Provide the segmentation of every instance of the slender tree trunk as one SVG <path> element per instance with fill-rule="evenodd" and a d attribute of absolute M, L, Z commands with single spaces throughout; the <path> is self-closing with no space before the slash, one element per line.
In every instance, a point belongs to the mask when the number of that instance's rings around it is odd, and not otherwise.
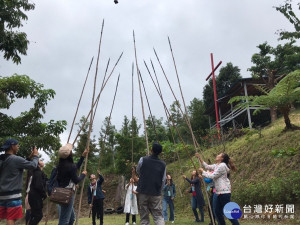
<path fill-rule="evenodd" d="M 271 120 L 272 123 L 276 121 L 277 119 L 277 111 L 275 107 L 271 107 L 273 108 L 270 108 L 270 112 Z"/>
<path fill-rule="evenodd" d="M 292 125 L 291 122 L 289 118 L 290 107 L 283 107 L 285 108 L 281 108 L 280 111 L 283 115 L 284 117 L 284 121 L 286 125 L 286 129 L 288 130 L 292 129 Z"/>

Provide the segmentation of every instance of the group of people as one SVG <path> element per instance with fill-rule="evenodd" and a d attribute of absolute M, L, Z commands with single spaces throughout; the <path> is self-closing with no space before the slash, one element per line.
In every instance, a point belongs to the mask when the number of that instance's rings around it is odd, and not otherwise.
<path fill-rule="evenodd" d="M 43 200 L 47 197 L 46 190 L 46 184 L 47 178 L 42 170 L 44 163 L 38 159 L 38 151 L 34 146 L 28 160 L 16 155 L 19 149 L 18 141 L 14 139 L 7 139 L 1 149 L 5 153 L 0 156 L 0 219 L 6 219 L 8 225 L 14 225 L 16 220 L 23 217 L 22 200 L 23 172 L 24 169 L 31 171 L 28 176 L 25 202 L 26 212 L 26 224 L 35 225 L 39 223 L 43 216 Z M 125 199 L 124 213 L 126 213 L 125 225 L 129 225 L 131 213 L 132 217 L 132 224 L 136 224 L 136 215 L 140 213 L 140 221 L 141 225 L 150 225 L 150 212 L 156 225 L 164 225 L 167 220 L 174 224 L 174 199 L 176 195 L 176 189 L 170 174 L 166 175 L 166 163 L 159 159 L 159 155 L 162 151 L 162 147 L 159 143 L 153 142 L 150 156 L 141 157 L 136 168 L 132 167 L 132 176 L 125 188 L 127 191 Z M 193 170 L 191 180 L 184 175 L 182 176 L 190 185 L 188 192 L 192 193 L 192 209 L 195 216 L 195 222 L 204 222 L 204 212 L 203 208 L 205 204 L 201 189 L 202 177 L 207 179 L 212 191 L 211 199 L 213 215 L 210 215 L 212 220 L 215 218 L 219 225 L 225 224 L 223 212 L 224 205 L 230 202 L 231 192 L 229 177 L 230 170 L 235 171 L 236 169 L 228 155 L 223 153 L 216 156 L 216 164 L 210 165 L 206 164 L 202 159 L 199 154 L 195 153 L 205 169 Z M 73 147 L 70 143 L 61 147 L 58 152 L 59 162 L 56 168 L 57 172 L 57 187 L 68 188 L 75 190 L 77 184 L 81 182 L 87 174 L 87 171 L 83 171 L 78 177 L 77 172 L 88 153 L 88 149 L 84 151 L 79 161 L 75 164 L 73 160 L 72 151 Z M 90 183 L 87 189 L 88 195 L 88 202 L 92 216 L 92 224 L 96 225 L 96 219 L 100 219 L 100 225 L 103 225 L 103 203 L 105 191 L 101 188 L 104 178 L 98 169 L 97 176 L 94 174 L 89 175 Z M 58 204 L 59 221 L 58 225 L 71 225 L 75 222 L 74 201 L 74 193 L 68 204 Z M 239 224 L 237 220 L 230 220 L 232 224 L 237 225 Z M 169 218 L 167 207 L 169 206 L 170 212 Z M 200 212 L 200 220 L 197 211 L 197 207 Z"/>

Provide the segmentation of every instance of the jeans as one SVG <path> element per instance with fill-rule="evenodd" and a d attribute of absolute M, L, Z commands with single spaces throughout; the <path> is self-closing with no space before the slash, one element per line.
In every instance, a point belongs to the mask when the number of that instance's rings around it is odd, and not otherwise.
<path fill-rule="evenodd" d="M 225 194 L 214 194 L 216 195 L 215 200 L 214 198 L 216 204 L 215 205 L 215 211 L 216 215 L 219 225 L 226 225 L 224 218 L 223 209 L 226 204 L 230 202 L 231 194 L 232 193 L 227 193 Z M 239 225 L 239 224 L 238 220 L 234 219 L 229 219 L 232 224 L 235 225 Z"/>
<path fill-rule="evenodd" d="M 193 212 L 195 216 L 195 220 L 198 221 L 204 222 L 204 215 L 203 206 L 200 206 L 198 203 L 196 196 L 192 196 L 191 204 Z M 199 220 L 198 214 L 196 209 L 198 208 L 201 216 L 201 220 Z"/>
<path fill-rule="evenodd" d="M 220 223 L 216 214 L 216 206 L 218 198 L 218 196 L 215 192 L 213 195 L 212 208 L 213 213 L 216 221 L 217 221 L 218 224 L 220 224 Z"/>
<path fill-rule="evenodd" d="M 167 221 L 168 221 L 168 211 L 167 207 L 169 204 L 170 212 L 170 216 L 169 220 L 172 221 L 174 221 L 174 204 L 172 199 L 170 198 L 172 197 L 163 197 L 163 212 L 164 220 Z"/>
<path fill-rule="evenodd" d="M 59 224 L 57 225 L 73 225 L 73 224 L 75 220 L 75 214 L 73 206 L 74 200 L 74 193 L 68 205 L 60 205 L 60 211 Z"/>

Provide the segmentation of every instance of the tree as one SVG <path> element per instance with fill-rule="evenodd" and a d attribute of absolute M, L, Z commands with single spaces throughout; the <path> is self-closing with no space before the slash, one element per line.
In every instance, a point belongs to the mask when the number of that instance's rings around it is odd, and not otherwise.
<path fill-rule="evenodd" d="M 49 101 L 55 97 L 55 91 L 51 89 L 44 89 L 42 84 L 37 83 L 25 75 L 16 75 L 16 74 L 10 77 L 0 77 L 0 108 L 5 109 L 10 109 L 11 105 L 18 99 L 30 98 L 34 100 L 33 106 L 27 111 L 21 112 L 20 115 L 15 118 L 4 113 L 0 112 L 0 142 L 3 143 L 8 138 L 17 138 L 20 142 L 20 149 L 19 154 L 23 156 L 27 156 L 30 154 L 32 146 L 36 145 L 39 149 L 43 149 L 48 155 L 60 147 L 59 135 L 66 129 L 66 121 L 57 121 L 51 120 L 47 123 L 41 122 L 46 111 L 46 106 Z"/>
<path fill-rule="evenodd" d="M 87 143 L 89 127 L 90 122 L 87 122 L 82 129 L 78 139 L 76 149 L 75 147 L 75 152 L 73 156 L 74 162 L 78 161 L 82 155 L 82 154 L 87 147 Z M 97 157 L 98 150 L 96 146 L 96 142 L 95 138 L 90 138 L 89 147 L 89 154 L 87 166 L 87 171 L 89 171 L 92 173 L 96 173 L 98 162 L 99 157 Z M 80 122 L 76 125 L 78 125 L 78 133 L 86 118 L 84 116 L 80 118 Z"/>
<path fill-rule="evenodd" d="M 230 88 L 233 83 L 238 79 L 242 78 L 240 74 L 240 69 L 236 66 L 232 66 L 234 65 L 230 62 L 220 69 L 220 72 L 218 76 L 216 76 L 216 84 L 217 94 L 218 98 L 223 96 Z M 214 96 L 213 83 L 212 79 L 210 79 L 208 84 L 206 84 L 203 90 L 203 101 L 206 109 L 210 108 L 212 105 L 214 108 Z"/>
<path fill-rule="evenodd" d="M 155 141 L 162 142 L 160 141 L 164 141 L 168 139 L 167 132 L 162 122 L 163 120 L 163 118 L 157 119 L 153 115 L 153 122 L 152 120 L 151 116 L 150 115 L 146 121 L 147 131 L 149 144 Z M 154 120 L 154 126 L 152 125 Z"/>
<path fill-rule="evenodd" d="M 13 62 L 17 64 L 21 63 L 21 59 L 20 54 L 25 56 L 27 51 L 29 40 L 28 42 L 26 33 L 15 30 L 23 26 L 22 20 L 27 20 L 28 18 L 26 14 L 22 11 L 29 11 L 35 8 L 35 3 L 29 3 L 28 0 L 2 0 L 0 3 L 0 51 L 4 53 L 4 58 L 7 60 L 12 59 Z"/>
<path fill-rule="evenodd" d="M 263 80 L 266 86 L 270 90 L 272 90 L 280 79 L 282 79 L 284 76 L 293 71 L 300 68 L 300 63 L 299 65 L 300 57 L 300 47 L 295 45 L 295 41 L 291 41 L 283 45 L 280 44 L 275 47 L 271 46 L 266 42 L 257 46 L 259 49 L 259 53 L 255 53 L 252 57 L 251 61 L 255 65 L 248 69 L 252 74 L 253 77 L 259 78 Z M 272 122 L 276 120 L 277 116 L 275 108 L 271 107 L 270 111 L 271 117 Z"/>
<path fill-rule="evenodd" d="M 294 27 L 295 29 L 296 30 L 291 32 L 283 30 L 279 30 L 280 40 L 290 40 L 299 39 L 300 37 L 300 20 L 297 16 L 293 10 L 292 1 L 293 0 L 286 0 L 284 5 L 281 5 L 277 7 L 275 7 L 276 10 L 283 14 L 285 18 L 289 20 L 289 21 Z M 298 8 L 300 11 L 300 3 L 298 3 Z"/>
<path fill-rule="evenodd" d="M 196 98 L 195 98 L 190 102 L 190 106 L 188 106 L 188 110 L 189 112 L 191 125 L 194 133 L 196 137 L 198 142 L 201 143 L 201 137 L 205 136 L 207 133 L 206 129 L 209 129 L 208 116 L 206 115 L 204 115 L 205 109 L 204 103 L 203 101 Z"/>
<path fill-rule="evenodd" d="M 245 106 L 250 105 L 261 106 L 253 112 L 256 113 L 263 109 L 270 108 L 268 107 L 273 107 L 279 110 L 283 115 L 286 127 L 285 130 L 300 129 L 292 124 L 289 117 L 289 114 L 292 104 L 297 101 L 300 101 L 300 70 L 296 70 L 285 77 L 270 91 L 262 86 L 258 88 L 263 91 L 266 95 L 256 96 L 249 96 L 248 98 L 244 96 L 237 96 L 233 98 L 229 101 L 230 103 L 235 102 L 240 102 L 241 100 L 245 103 L 241 103 L 238 105 Z M 244 100 L 249 100 L 247 101 Z"/>
<path fill-rule="evenodd" d="M 110 124 L 109 119 L 110 118 L 106 117 L 103 123 L 103 125 L 101 129 L 99 141 L 99 145 L 101 150 L 100 153 L 101 167 L 104 168 L 114 169 L 115 167 L 115 145 L 117 144 L 115 135 L 117 131 L 116 130 L 115 126 Z"/>
<path fill-rule="evenodd" d="M 136 117 L 130 122 L 126 116 L 124 116 L 123 124 L 121 130 L 115 134 L 117 142 L 116 149 L 115 147 L 116 155 L 116 169 L 117 173 L 125 175 L 130 175 L 130 168 L 132 157 L 133 159 L 133 164 L 136 164 L 141 156 L 146 156 L 146 145 L 144 136 L 139 136 L 139 131 L 142 125 L 137 125 Z M 133 153 L 132 150 L 132 140 L 133 142 Z"/>

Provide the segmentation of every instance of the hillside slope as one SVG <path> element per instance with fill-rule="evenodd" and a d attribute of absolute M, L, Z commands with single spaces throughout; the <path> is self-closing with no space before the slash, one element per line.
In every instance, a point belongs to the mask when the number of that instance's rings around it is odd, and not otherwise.
<path fill-rule="evenodd" d="M 255 204 L 273 204 L 275 210 L 275 204 L 295 204 L 299 205 L 300 199 L 300 130 L 283 132 L 284 124 L 282 117 L 273 124 L 265 128 L 261 132 L 261 136 L 256 132 L 250 132 L 242 137 L 226 143 L 226 144 L 203 150 L 204 159 L 206 162 L 209 158 L 213 163 L 217 154 L 225 151 L 234 161 L 238 169 L 237 173 L 231 173 L 232 193 L 232 201 L 236 202 L 242 207 L 245 205 L 252 205 L 252 209 Z M 175 203 L 177 211 L 183 213 L 190 210 L 190 196 L 186 194 L 180 197 L 180 190 L 184 191 L 189 187 L 187 182 L 184 181 L 180 175 L 179 170 L 180 166 L 177 161 L 168 165 L 168 172 L 173 175 L 173 179 L 178 188 L 178 197 Z M 181 165 L 185 174 L 189 177 L 193 168 L 190 160 L 185 159 Z M 300 126 L 300 113 L 298 109 L 291 114 L 291 121 L 296 125 Z M 295 206 L 295 217 L 299 212 L 299 207 Z M 195 159 L 194 161 L 197 166 L 199 165 Z"/>

